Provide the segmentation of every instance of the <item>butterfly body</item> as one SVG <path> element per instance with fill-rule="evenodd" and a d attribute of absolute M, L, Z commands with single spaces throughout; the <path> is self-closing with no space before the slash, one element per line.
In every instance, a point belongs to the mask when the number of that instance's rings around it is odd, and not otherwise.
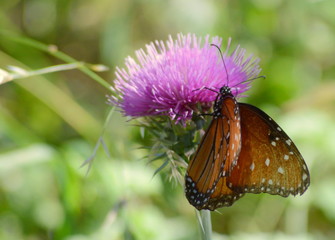
<path fill-rule="evenodd" d="M 283 196 L 303 194 L 309 185 L 310 178 L 308 170 L 303 158 L 293 142 L 274 120 L 261 110 L 251 105 L 237 102 L 229 87 L 225 86 L 220 89 L 215 101 L 212 121 L 201 141 L 199 146 L 188 167 L 185 179 L 185 190 L 186 196 L 190 203 L 198 209 L 205 209 L 214 210 L 219 207 L 230 206 L 246 193 L 266 193 Z"/>

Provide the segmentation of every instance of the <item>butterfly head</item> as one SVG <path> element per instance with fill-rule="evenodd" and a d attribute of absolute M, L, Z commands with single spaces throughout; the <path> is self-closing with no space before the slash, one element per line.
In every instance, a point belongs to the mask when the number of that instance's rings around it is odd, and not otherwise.
<path fill-rule="evenodd" d="M 227 86 L 224 86 L 220 88 L 220 94 L 221 96 L 230 95 L 232 94 L 231 89 L 231 88 Z"/>
<path fill-rule="evenodd" d="M 221 87 L 216 99 L 214 103 L 214 107 L 213 116 L 215 118 L 222 117 L 222 108 L 224 100 L 224 99 L 228 98 L 232 98 L 235 99 L 231 91 L 231 88 L 227 86 L 222 86 L 224 87 Z"/>

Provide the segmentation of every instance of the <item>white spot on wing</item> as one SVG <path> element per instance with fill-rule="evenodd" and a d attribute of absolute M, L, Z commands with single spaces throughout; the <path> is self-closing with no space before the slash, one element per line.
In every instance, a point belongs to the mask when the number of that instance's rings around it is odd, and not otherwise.
<path fill-rule="evenodd" d="M 253 171 L 255 167 L 255 165 L 253 161 L 252 164 L 250 166 L 250 170 Z"/>
<path fill-rule="evenodd" d="M 284 160 L 288 160 L 289 158 L 289 156 L 288 155 L 284 155 Z"/>
<path fill-rule="evenodd" d="M 270 159 L 268 157 L 265 161 L 265 165 L 268 166 L 269 166 L 270 162 Z"/>
<path fill-rule="evenodd" d="M 277 173 L 284 174 L 284 169 L 281 167 L 279 167 L 277 171 L 279 172 Z"/>
<path fill-rule="evenodd" d="M 274 146 L 276 146 L 276 142 L 274 141 L 273 141 L 270 143 Z"/>

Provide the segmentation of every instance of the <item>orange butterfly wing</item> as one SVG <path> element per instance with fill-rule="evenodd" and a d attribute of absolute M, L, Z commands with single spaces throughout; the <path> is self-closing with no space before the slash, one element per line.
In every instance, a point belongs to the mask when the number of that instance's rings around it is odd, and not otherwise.
<path fill-rule="evenodd" d="M 304 193 L 310 184 L 310 175 L 306 164 L 302 156 L 293 142 L 281 128 L 265 113 L 259 109 L 249 104 L 239 103 L 241 119 L 241 128 L 242 146 L 238 160 L 230 175 L 227 179 L 228 187 L 236 192 L 243 193 L 267 193 L 286 197 L 291 194 L 295 195 Z"/>
<path fill-rule="evenodd" d="M 236 194 L 226 187 L 224 176 L 228 175 L 232 168 L 235 164 L 241 148 L 240 121 L 238 105 L 234 97 L 230 94 L 221 96 L 217 103 L 213 115 L 213 119 L 188 167 L 185 179 L 185 190 L 186 196 L 189 202 L 198 209 L 214 209 L 221 205 L 226 205 L 225 201 L 231 202 L 239 196 L 239 193 Z"/>
<path fill-rule="evenodd" d="M 210 197 L 205 209 L 214 210 L 221 207 L 227 207 L 232 205 L 233 203 L 244 195 L 243 193 L 234 192 L 234 191 L 227 187 L 227 178 L 222 176 L 219 180 L 214 192 Z"/>
<path fill-rule="evenodd" d="M 188 167 L 185 179 L 185 188 L 186 196 L 190 203 L 198 209 L 205 209 L 214 210 L 220 207 L 231 205 L 246 193 L 266 193 L 283 196 L 303 194 L 310 184 L 310 175 L 303 158 L 295 145 L 283 130 L 265 113 L 252 105 L 241 103 L 237 103 L 232 94 L 220 94 L 214 108 L 213 119 Z"/>

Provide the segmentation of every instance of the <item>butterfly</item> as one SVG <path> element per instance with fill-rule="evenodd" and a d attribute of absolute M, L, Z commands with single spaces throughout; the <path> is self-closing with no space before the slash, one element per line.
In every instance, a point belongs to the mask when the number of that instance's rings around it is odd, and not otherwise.
<path fill-rule="evenodd" d="M 185 193 L 189 203 L 199 210 L 204 209 L 214 210 L 221 207 L 230 206 L 246 193 L 267 193 L 284 197 L 291 195 L 304 194 L 310 183 L 310 176 L 306 163 L 294 143 L 275 121 L 259 108 L 249 104 L 237 102 L 229 87 L 224 85 L 217 94 L 213 109 L 212 120 L 188 166 L 185 178 Z"/>

